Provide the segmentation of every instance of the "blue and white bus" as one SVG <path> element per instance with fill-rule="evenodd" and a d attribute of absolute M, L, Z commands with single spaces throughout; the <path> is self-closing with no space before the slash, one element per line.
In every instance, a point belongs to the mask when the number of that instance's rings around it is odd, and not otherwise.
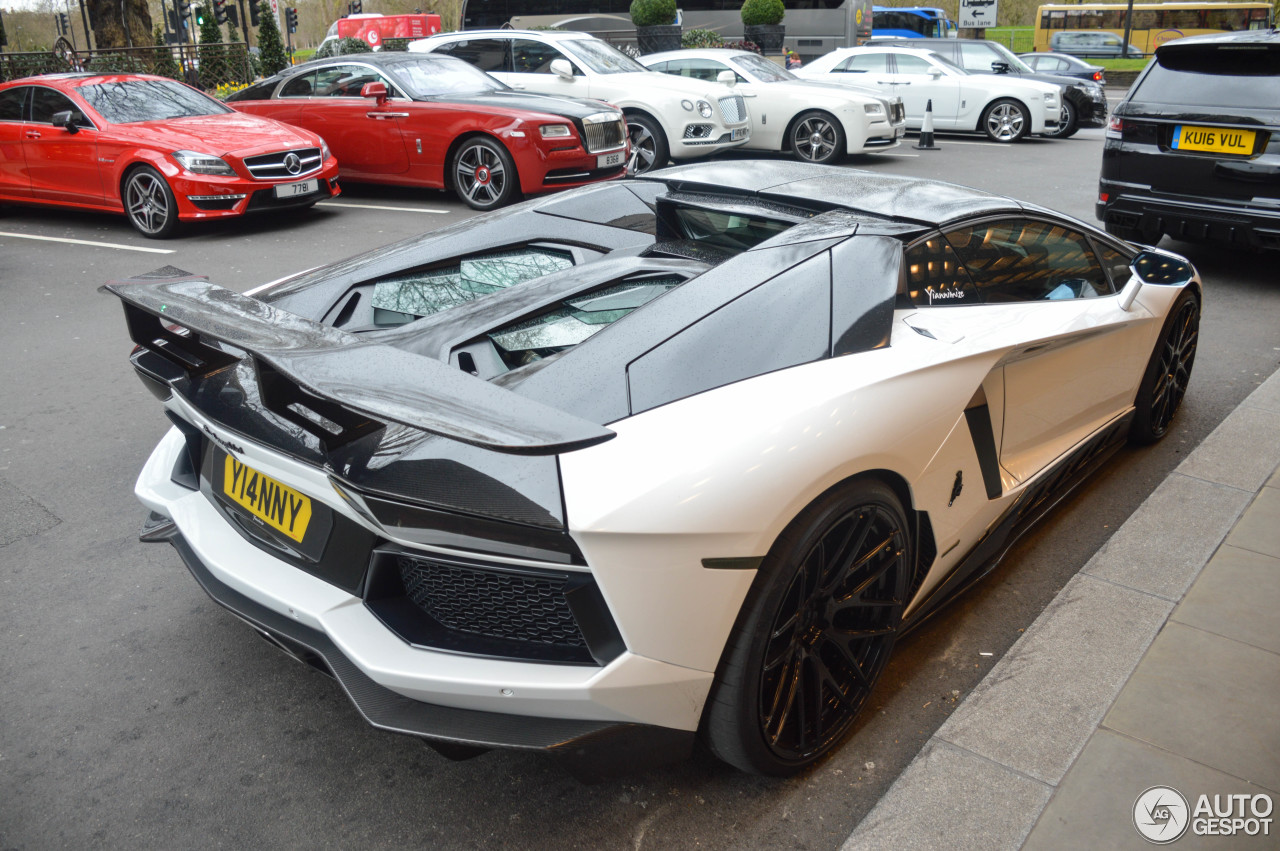
<path fill-rule="evenodd" d="M 874 6 L 872 38 L 930 38 L 957 37 L 958 31 L 956 23 L 949 19 L 944 9 L 929 7 L 898 7 Z"/>

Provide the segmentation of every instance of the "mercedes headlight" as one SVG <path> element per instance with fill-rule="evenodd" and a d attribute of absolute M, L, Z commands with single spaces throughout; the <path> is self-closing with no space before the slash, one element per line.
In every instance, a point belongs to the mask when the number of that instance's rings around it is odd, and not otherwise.
<path fill-rule="evenodd" d="M 230 176 L 236 176 L 234 171 L 222 158 L 204 153 L 184 150 L 173 153 L 173 157 L 187 170 L 196 174 Z"/>

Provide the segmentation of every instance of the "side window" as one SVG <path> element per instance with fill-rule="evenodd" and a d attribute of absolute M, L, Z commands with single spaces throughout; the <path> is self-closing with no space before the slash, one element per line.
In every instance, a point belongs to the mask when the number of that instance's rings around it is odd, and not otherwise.
<path fill-rule="evenodd" d="M 905 269 L 907 293 L 913 305 L 922 307 L 959 306 L 978 304 L 981 300 L 975 287 L 958 255 L 941 235 L 936 233 L 906 250 Z"/>
<path fill-rule="evenodd" d="M 946 236 L 967 268 L 984 304 L 1087 298 L 1110 294 L 1112 290 L 1106 275 L 1084 236 L 1058 225 L 1031 220 L 1011 219 L 960 228 L 947 232 Z"/>
<path fill-rule="evenodd" d="M 360 97 L 362 88 L 366 82 L 386 82 L 368 67 L 356 65 L 338 65 L 320 69 L 316 73 L 314 95 L 329 97 Z"/>
<path fill-rule="evenodd" d="M 291 79 L 284 85 L 279 94 L 279 98 L 310 97 L 315 93 L 315 85 L 316 73 L 298 75 Z"/>
<path fill-rule="evenodd" d="M 537 73 L 552 74 L 551 65 L 554 60 L 561 59 L 572 62 L 566 56 L 553 46 L 529 39 L 514 39 L 512 43 L 512 70 L 517 73 Z"/>
<path fill-rule="evenodd" d="M 0 121 L 21 121 L 25 118 L 23 108 L 26 96 L 31 88 L 23 86 L 6 90 L 0 94 Z"/>
<path fill-rule="evenodd" d="M 982 44 L 963 43 L 959 45 L 960 51 L 961 66 L 969 72 L 990 74 L 993 70 L 992 63 L 999 60 L 999 56 Z"/>
<path fill-rule="evenodd" d="M 921 75 L 928 74 L 933 65 L 922 57 L 908 54 L 897 54 L 895 57 L 897 65 L 897 73 L 902 74 L 916 74 Z"/>
<path fill-rule="evenodd" d="M 716 82 L 719 73 L 729 69 L 726 65 L 712 60 L 692 58 L 688 59 L 671 60 L 668 64 L 667 72 L 679 76 L 707 81 Z"/>
<path fill-rule="evenodd" d="M 1124 288 L 1132 275 L 1131 269 L 1132 261 L 1127 255 L 1101 242 L 1095 242 L 1103 266 L 1109 275 L 1113 291 L 1118 292 Z"/>
<path fill-rule="evenodd" d="M 54 90 L 38 86 L 32 88 L 31 121 L 41 123 L 52 123 L 52 115 L 65 110 L 71 110 L 81 113 L 80 108 L 72 101 L 64 95 Z M 81 114 L 81 120 L 77 122 L 77 126 L 88 127 L 94 126 Z"/>
<path fill-rule="evenodd" d="M 437 51 L 463 60 L 485 72 L 505 72 L 511 70 L 507 61 L 509 42 L 505 39 L 475 39 L 472 40 L 452 42 L 441 46 Z"/>
<path fill-rule="evenodd" d="M 886 73 L 888 54 L 878 53 L 876 54 L 860 54 L 852 56 L 844 62 L 836 66 L 833 71 L 847 73 Z"/>

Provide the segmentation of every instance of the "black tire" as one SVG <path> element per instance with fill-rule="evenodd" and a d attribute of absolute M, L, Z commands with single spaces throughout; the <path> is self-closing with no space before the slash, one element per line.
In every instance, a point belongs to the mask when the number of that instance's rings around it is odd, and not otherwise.
<path fill-rule="evenodd" d="M 132 225 L 145 237 L 157 239 L 169 238 L 174 235 L 179 225 L 178 211 L 175 196 L 162 175 L 151 166 L 140 166 L 130 172 L 123 183 L 121 195 L 127 217 Z"/>
<path fill-rule="evenodd" d="M 1068 100 L 1064 97 L 1062 101 L 1058 129 L 1054 131 L 1043 134 L 1046 138 L 1063 139 L 1075 135 L 1079 128 L 1079 114 L 1077 108 Z"/>
<path fill-rule="evenodd" d="M 1155 443 L 1165 436 L 1185 394 L 1196 355 L 1200 314 L 1200 302 L 1197 292 L 1188 288 L 1179 295 L 1165 322 L 1135 398 L 1135 414 L 1129 433 L 1131 442 L 1142 445 Z"/>
<path fill-rule="evenodd" d="M 983 112 L 980 120 L 978 129 L 985 133 L 992 141 L 1003 143 L 1014 143 L 1022 140 L 1031 129 L 1031 118 L 1025 106 L 1013 99 L 1003 98 L 990 103 Z"/>
<path fill-rule="evenodd" d="M 802 512 L 781 535 L 762 564 L 729 639 L 704 715 L 701 733 L 716 756 L 746 772 L 785 777 L 803 769 L 837 746 L 850 728 L 886 664 L 897 635 L 911 577 L 913 556 L 905 513 L 893 490 L 878 481 L 865 478 L 834 487 Z"/>
<path fill-rule="evenodd" d="M 512 202 L 519 196 L 519 177 L 511 157 L 503 146 L 494 140 L 481 136 L 475 136 L 464 140 L 459 144 L 452 158 L 449 173 L 453 188 L 460 200 L 472 208 L 479 210 L 492 210 Z"/>
<path fill-rule="evenodd" d="M 664 131 L 656 120 L 647 115 L 636 113 L 628 113 L 626 117 L 631 148 L 627 171 L 628 175 L 637 175 L 666 166 L 670 158 L 669 145 Z"/>
<path fill-rule="evenodd" d="M 799 115 L 789 129 L 787 137 L 792 154 L 801 161 L 822 164 L 828 164 L 836 162 L 842 158 L 846 152 L 846 141 L 844 132 L 838 120 L 831 115 L 822 111 L 812 110 Z"/>

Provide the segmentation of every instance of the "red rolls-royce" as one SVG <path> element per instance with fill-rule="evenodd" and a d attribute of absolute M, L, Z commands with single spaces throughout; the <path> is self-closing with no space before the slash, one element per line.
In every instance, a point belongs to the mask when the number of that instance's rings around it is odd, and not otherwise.
<path fill-rule="evenodd" d="M 322 138 L 311 132 L 261 117 L 239 113 L 195 89 L 163 76 L 77 73 L 31 77 L 0 84 L 0 202 L 48 204 L 125 213 L 132 225 L 146 237 L 161 238 L 172 236 L 181 222 L 243 215 L 247 213 L 308 206 L 339 193 L 338 165 Z"/>
<path fill-rule="evenodd" d="M 515 90 L 463 61 L 443 55 L 384 52 L 341 56 L 297 66 L 239 92 L 227 101 L 237 109 L 280 120 L 324 135 L 337 155 L 343 180 L 447 189 L 474 209 L 492 209 L 528 195 L 624 176 L 629 146 L 622 112 L 600 101 L 534 94 Z"/>

